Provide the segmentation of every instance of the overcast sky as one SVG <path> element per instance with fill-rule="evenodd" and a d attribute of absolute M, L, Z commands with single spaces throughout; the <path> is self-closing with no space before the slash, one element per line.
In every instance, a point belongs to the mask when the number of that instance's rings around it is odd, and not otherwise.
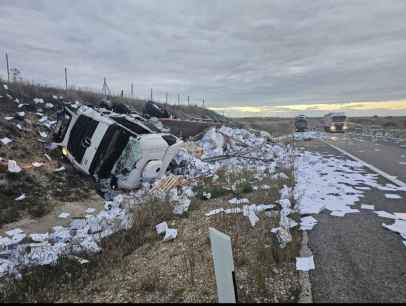
<path fill-rule="evenodd" d="M 406 99 L 406 1 L 402 0 L 319 0 L 267 0 L 259 1 L 217 0 L 118 0 L 0 0 L 0 45 L 3 52 L 9 52 L 11 65 L 21 69 L 23 78 L 53 85 L 64 86 L 64 67 L 68 66 L 70 83 L 74 85 L 100 89 L 105 75 L 111 88 L 117 92 L 123 88 L 127 93 L 132 82 L 137 96 L 146 97 L 151 87 L 162 98 L 167 91 L 174 100 L 176 94 L 190 95 L 192 102 L 200 102 L 203 96 L 210 107 L 240 111 L 242 106 L 267 109 L 289 105 L 338 102 L 381 101 Z M 5 77 L 5 62 L 1 59 L 0 75 Z"/>

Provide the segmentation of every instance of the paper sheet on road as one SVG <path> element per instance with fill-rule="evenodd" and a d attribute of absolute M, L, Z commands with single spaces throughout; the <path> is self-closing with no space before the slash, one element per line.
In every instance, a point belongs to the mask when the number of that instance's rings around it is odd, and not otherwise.
<path fill-rule="evenodd" d="M 316 269 L 315 268 L 315 266 L 313 256 L 308 256 L 310 257 L 296 257 L 296 270 L 301 271 L 305 271 L 305 272 Z"/>
<path fill-rule="evenodd" d="M 396 194 L 385 194 L 385 198 L 390 199 L 402 199 L 402 197 L 400 195 Z"/>
<path fill-rule="evenodd" d="M 380 217 L 393 219 L 397 219 L 397 217 L 393 214 L 389 213 L 385 211 L 374 211 L 375 215 L 376 214 Z"/>

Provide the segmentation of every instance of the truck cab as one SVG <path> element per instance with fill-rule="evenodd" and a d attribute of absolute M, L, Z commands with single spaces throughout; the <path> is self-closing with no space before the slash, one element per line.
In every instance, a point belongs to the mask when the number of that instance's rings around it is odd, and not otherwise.
<path fill-rule="evenodd" d="M 345 132 L 347 129 L 347 119 L 345 114 L 341 112 L 336 112 L 338 113 L 330 113 L 324 116 L 323 120 L 323 124 L 325 131 L 334 133 L 337 132 Z"/>
<path fill-rule="evenodd" d="M 139 115 L 123 114 L 118 114 L 105 109 L 96 110 L 87 106 L 82 106 L 78 109 L 74 109 L 67 106 L 58 115 L 58 121 L 54 135 L 54 142 L 62 148 L 62 152 L 77 169 L 84 173 L 93 176 L 96 180 L 110 179 L 114 178 L 118 188 L 129 189 L 136 188 L 140 183 L 161 177 L 165 174 L 170 163 L 183 144 L 181 140 L 169 133 L 163 133 L 151 126 Z"/>

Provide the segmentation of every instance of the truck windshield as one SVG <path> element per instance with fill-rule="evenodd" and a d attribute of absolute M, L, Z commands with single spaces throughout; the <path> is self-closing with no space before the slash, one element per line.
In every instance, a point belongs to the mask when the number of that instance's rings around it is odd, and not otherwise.
<path fill-rule="evenodd" d="M 141 158 L 141 150 L 139 140 L 131 136 L 130 137 L 126 146 L 123 150 L 121 155 L 117 161 L 112 172 L 116 175 L 126 175 L 134 168 L 136 164 Z"/>
<path fill-rule="evenodd" d="M 347 119 L 346 118 L 345 116 L 334 116 L 336 117 L 332 117 L 332 120 L 335 122 L 343 122 Z"/>

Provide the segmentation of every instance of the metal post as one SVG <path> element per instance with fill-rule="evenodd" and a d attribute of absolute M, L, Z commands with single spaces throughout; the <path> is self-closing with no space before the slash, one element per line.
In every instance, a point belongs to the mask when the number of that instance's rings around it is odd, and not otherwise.
<path fill-rule="evenodd" d="M 131 83 L 131 97 L 134 97 L 134 85 L 135 84 Z"/>
<path fill-rule="evenodd" d="M 150 96 L 150 100 L 153 101 L 153 90 L 151 87 Z"/>
<path fill-rule="evenodd" d="M 180 94 L 178 94 L 178 105 L 180 105 Z"/>
<path fill-rule="evenodd" d="M 168 101 L 168 93 L 166 93 L 166 98 L 165 102 L 167 105 Z"/>
<path fill-rule="evenodd" d="M 214 266 L 216 280 L 218 299 L 218 303 L 237 303 L 238 301 L 237 290 L 233 260 L 233 257 L 230 237 L 219 231 L 213 228 L 209 228 L 209 236 L 211 244 Z"/>
<path fill-rule="evenodd" d="M 8 54 L 6 53 L 5 55 L 6 59 L 7 73 L 8 78 L 8 82 L 10 82 L 10 76 L 9 63 Z"/>
<path fill-rule="evenodd" d="M 68 87 L 68 82 L 67 73 L 67 69 L 65 66 L 65 88 L 67 91 Z"/>
<path fill-rule="evenodd" d="M 189 95 L 187 101 L 188 99 L 188 106 L 190 103 L 190 98 Z"/>

